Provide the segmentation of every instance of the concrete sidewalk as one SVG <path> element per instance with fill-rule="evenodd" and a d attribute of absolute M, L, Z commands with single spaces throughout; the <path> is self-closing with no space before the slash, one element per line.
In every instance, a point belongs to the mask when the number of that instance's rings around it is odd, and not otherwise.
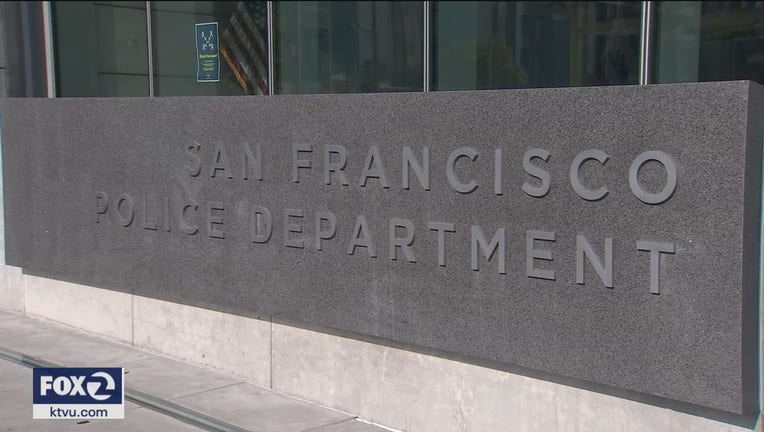
<path fill-rule="evenodd" d="M 347 414 L 295 399 L 234 378 L 93 336 L 71 329 L 24 317 L 0 312 L 0 347 L 63 366 L 108 366 L 125 368 L 125 387 L 214 419 L 238 429 L 259 432 L 383 432 L 383 429 L 362 422 Z M 204 430 L 150 408 L 126 401 L 124 420 L 32 420 L 32 369 L 0 358 L 0 432 L 21 431 L 187 431 Z"/>

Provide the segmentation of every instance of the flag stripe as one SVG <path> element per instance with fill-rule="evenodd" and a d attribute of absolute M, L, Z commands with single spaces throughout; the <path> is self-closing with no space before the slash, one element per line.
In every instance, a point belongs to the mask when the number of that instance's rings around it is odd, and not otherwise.
<path fill-rule="evenodd" d="M 231 35 L 227 29 L 224 33 L 224 41 L 226 42 L 226 46 L 230 51 L 235 59 L 242 69 L 247 77 L 250 83 L 256 83 L 257 81 L 255 74 L 252 71 L 247 62 L 241 61 L 246 58 L 239 49 L 235 38 L 231 36 Z M 254 86 L 253 84 L 252 88 L 255 89 L 260 90 L 259 86 Z"/>
<path fill-rule="evenodd" d="M 241 15 L 239 11 L 236 11 L 234 17 L 231 21 L 231 23 L 236 29 L 242 39 L 247 41 L 248 46 L 252 48 L 253 56 L 262 63 L 265 61 L 265 54 L 256 41 L 251 28 L 241 23 L 246 21 Z"/>
<path fill-rule="evenodd" d="M 264 74 L 264 69 L 260 63 L 254 58 L 251 51 L 246 46 L 246 42 L 241 39 L 233 35 L 229 35 L 230 39 L 237 49 L 233 50 L 234 54 L 242 65 L 251 72 L 249 75 L 252 82 L 258 83 L 258 87 L 262 94 L 267 94 L 267 85 L 265 88 L 259 85 L 260 80 L 258 78 Z M 233 26 L 235 30 L 237 26 Z"/>
<path fill-rule="evenodd" d="M 265 59 L 266 48 L 266 44 L 263 38 L 261 33 L 257 27 L 251 16 L 248 12 L 243 2 L 240 2 L 237 7 L 236 14 L 238 14 L 252 35 L 259 48 L 260 53 L 262 53 L 262 58 Z"/>
<path fill-rule="evenodd" d="M 221 50 L 221 54 L 224 59 L 231 69 L 240 85 L 245 91 L 246 93 L 250 93 L 249 92 L 250 85 L 240 66 L 230 55 L 227 48 L 224 46 Z"/>
<path fill-rule="evenodd" d="M 223 34 L 222 45 L 226 52 L 221 52 L 240 85 L 247 94 L 268 94 L 267 55 L 265 40 L 256 23 L 257 19 L 264 20 L 264 11 L 261 2 L 251 3 L 247 5 L 244 1 L 239 1 L 228 23 L 228 27 Z"/>
<path fill-rule="evenodd" d="M 231 27 L 234 29 L 236 38 L 234 38 L 242 50 L 248 54 L 252 65 L 256 68 L 259 76 L 263 76 L 266 75 L 266 71 L 262 61 L 258 56 L 258 54 L 252 45 L 250 37 L 249 39 L 239 22 L 235 18 L 231 20 Z"/>

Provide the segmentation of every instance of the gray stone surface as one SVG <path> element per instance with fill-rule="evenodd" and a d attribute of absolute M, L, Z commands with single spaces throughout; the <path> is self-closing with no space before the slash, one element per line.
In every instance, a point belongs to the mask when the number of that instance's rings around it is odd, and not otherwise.
<path fill-rule="evenodd" d="M 65 329 L 52 325 L 39 323 L 19 316 L 12 318 L 0 318 L 0 346 L 21 352 L 31 356 L 44 358 L 53 363 L 76 367 L 98 366 L 103 367 L 120 367 L 130 362 L 150 358 L 149 354 L 126 346 Z"/>
<path fill-rule="evenodd" d="M 171 400 L 238 383 L 242 381 L 222 375 L 209 372 L 203 369 L 160 357 L 134 361 L 124 365 L 126 376 L 126 383 L 129 387 L 162 399 Z"/>
<path fill-rule="evenodd" d="M 285 396 L 245 383 L 241 383 L 174 400 L 179 404 L 204 413 L 227 419 L 233 424 L 242 428 L 255 432 L 299 432 L 306 431 L 347 420 L 351 418 L 346 414 L 324 408 L 305 402 L 300 402 Z M 366 430 L 374 431 L 373 427 Z"/>
<path fill-rule="evenodd" d="M 118 432 L 132 432 L 143 431 L 147 432 L 162 431 L 203 431 L 201 429 L 160 413 L 144 408 L 139 408 L 132 410 L 126 410 L 124 420 L 96 420 L 80 425 L 72 429 L 72 432 L 89 431 L 95 432 L 99 431 Z M 63 431 L 63 429 L 51 429 L 57 431 Z"/>
<path fill-rule="evenodd" d="M 333 424 L 309 430 L 309 432 L 382 432 L 386 430 L 354 419 L 349 419 Z"/>
<path fill-rule="evenodd" d="M 2 129 L 8 263 L 33 274 L 248 315 L 380 338 L 524 373 L 622 395 L 690 410 L 698 406 L 751 419 L 758 413 L 758 286 L 761 150 L 760 88 L 747 82 L 655 86 L 377 95 L 282 96 L 263 98 L 75 99 L 2 101 Z M 648 149 L 668 153 L 677 166 L 676 192 L 664 204 L 643 204 L 630 190 L 628 172 L 633 159 Z M 613 238 L 613 288 L 606 288 L 589 262 L 585 262 L 585 285 L 576 284 L 576 235 L 583 235 L 602 259 L 606 238 Z M 479 225 L 489 241 L 498 228 L 506 229 L 506 274 L 498 273 L 498 252 L 489 263 L 480 255 L 478 272 L 471 269 L 470 225 Z M 604 167 L 591 160 L 581 166 L 581 183 L 593 189 L 605 184 L 610 192 L 597 202 L 578 197 L 569 180 L 570 164 L 579 152 L 598 148 L 611 156 Z M 536 146 L 552 153 L 549 162 L 533 161 L 550 173 L 551 189 L 543 198 L 533 198 L 522 191 L 524 181 L 538 187 L 540 181 L 523 172 L 523 153 Z M 555 281 L 526 277 L 526 230 L 554 231 L 555 242 L 536 241 L 535 248 L 553 250 L 553 261 L 533 260 L 535 268 L 555 271 Z M 410 146 L 420 162 L 424 145 L 430 149 L 430 191 L 423 190 L 412 171 L 410 190 L 402 189 L 402 147 Z M 398 248 L 396 261 L 389 258 L 389 219 L 408 218 L 415 226 L 412 264 Z M 347 149 L 346 186 L 324 184 L 324 152 L 327 145 L 342 145 Z M 640 240 L 672 243 L 676 253 L 660 255 L 660 295 L 650 294 L 650 253 L 636 249 Z M 461 157 L 454 170 L 464 184 L 473 178 L 479 186 L 471 193 L 459 193 L 448 183 L 446 165 L 452 151 L 468 145 L 480 154 L 474 162 Z M 262 145 L 263 181 L 241 179 L 240 144 Z M 249 240 L 253 205 L 268 207 L 273 216 L 273 234 L 265 244 Z M 347 254 L 357 215 L 365 215 L 376 250 L 373 258 L 363 246 Z M 364 163 L 371 145 L 377 146 L 390 188 L 373 177 L 360 187 Z M 315 212 L 330 211 L 337 217 L 337 233 L 316 251 Z M 303 209 L 302 232 L 290 234 L 306 247 L 285 247 L 284 209 Z M 446 267 L 438 266 L 437 236 L 427 222 L 454 222 L 456 231 L 446 235 Z M 663 186 L 664 172 L 650 161 L 638 177 L 646 190 L 657 193 Z M 299 170 L 299 183 L 292 182 L 292 144 L 312 144 L 313 153 L 300 153 L 313 167 Z M 122 226 L 115 210 L 121 193 L 131 195 L 137 212 L 128 227 Z M 211 178 L 213 160 L 219 144 L 224 144 L 232 169 Z M 503 149 L 503 195 L 494 194 L 494 150 Z M 188 223 L 200 226 L 195 234 L 183 234 L 179 213 L 193 199 L 200 210 L 187 212 Z M 109 211 L 96 223 L 96 192 L 108 194 Z M 222 225 L 207 226 L 208 208 L 222 202 Z M 194 159 L 184 149 L 200 144 L 201 174 L 192 177 Z M 169 233 L 164 219 L 163 198 L 171 200 Z M 147 197 L 149 225 L 144 223 L 143 197 Z"/>

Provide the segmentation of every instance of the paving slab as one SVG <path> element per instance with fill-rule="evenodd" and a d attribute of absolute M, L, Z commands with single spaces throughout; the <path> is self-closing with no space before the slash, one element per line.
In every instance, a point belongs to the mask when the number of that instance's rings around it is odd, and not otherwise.
<path fill-rule="evenodd" d="M 174 402 L 207 414 L 219 416 L 227 419 L 235 425 L 252 431 L 283 432 L 301 432 L 323 426 L 351 419 L 348 415 L 287 397 L 250 384 L 243 383 L 226 387 L 179 399 Z"/>
<path fill-rule="evenodd" d="M 153 357 L 151 354 L 134 349 L 128 346 L 53 324 L 18 316 L 14 317 L 6 317 L 0 320 L 0 346 L 21 352 L 27 355 L 42 358 L 50 362 L 70 366 L 109 366 L 118 367 L 132 361 Z"/>
<path fill-rule="evenodd" d="M 155 357 L 131 362 L 125 365 L 125 382 L 128 387 L 149 394 L 160 399 L 171 400 L 242 382 L 243 381 L 162 357 Z"/>
<path fill-rule="evenodd" d="M 351 419 L 338 423 L 324 426 L 304 432 L 363 432 L 378 431 L 383 432 L 384 429 L 376 427 L 358 420 L 356 419 Z"/>
<path fill-rule="evenodd" d="M 63 429 L 76 425 L 76 421 L 62 420 L 32 420 L 32 370 L 23 366 L 0 360 L 0 431 L 9 432 L 34 432 Z"/>
<path fill-rule="evenodd" d="M 203 430 L 182 422 L 172 417 L 144 408 L 140 408 L 125 413 L 125 420 L 104 420 L 92 421 L 85 424 L 81 424 L 75 429 L 71 431 L 94 432 L 106 431 L 113 432 L 125 432 L 144 431 L 148 432 L 181 431 L 199 431 Z"/>

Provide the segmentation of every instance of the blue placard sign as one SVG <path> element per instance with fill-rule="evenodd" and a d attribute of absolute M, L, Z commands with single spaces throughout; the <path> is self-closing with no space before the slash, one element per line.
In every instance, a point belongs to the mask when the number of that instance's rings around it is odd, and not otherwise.
<path fill-rule="evenodd" d="M 197 60 L 197 82 L 218 82 L 220 74 L 220 64 L 218 34 L 218 22 L 210 22 L 208 23 L 199 23 L 195 24 L 195 33 Z"/>

